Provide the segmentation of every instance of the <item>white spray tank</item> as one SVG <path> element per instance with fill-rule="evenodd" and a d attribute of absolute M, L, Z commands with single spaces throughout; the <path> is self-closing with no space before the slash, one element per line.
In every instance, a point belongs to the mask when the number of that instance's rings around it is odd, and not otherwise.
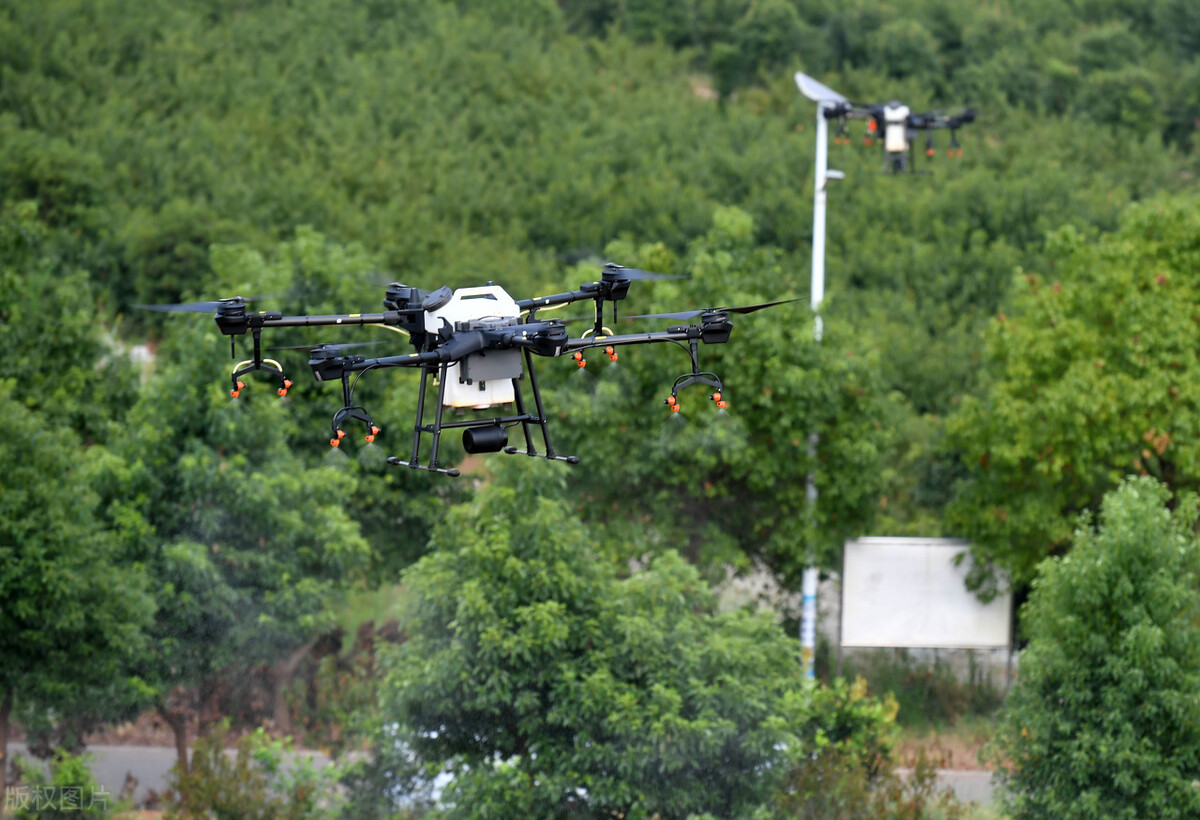
<path fill-rule="evenodd" d="M 443 406 L 481 409 L 514 401 L 513 379 L 522 376 L 522 362 L 520 349 L 487 350 L 474 353 L 447 368 Z M 447 321 L 453 330 L 465 329 L 473 322 L 492 319 L 520 321 L 520 307 L 502 287 L 489 284 L 488 286 L 457 289 L 446 303 L 425 314 L 426 331 L 435 335 Z"/>
<path fill-rule="evenodd" d="M 885 150 L 889 153 L 905 153 L 908 149 L 907 122 L 911 108 L 897 101 L 892 101 L 884 108 Z"/>

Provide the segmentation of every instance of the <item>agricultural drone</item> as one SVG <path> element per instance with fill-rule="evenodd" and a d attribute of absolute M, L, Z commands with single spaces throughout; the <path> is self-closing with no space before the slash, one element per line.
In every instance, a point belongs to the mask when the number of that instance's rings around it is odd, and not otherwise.
<path fill-rule="evenodd" d="M 309 366 L 318 382 L 341 381 L 343 404 L 332 417 L 330 446 L 340 447 L 346 435 L 343 425 L 350 422 L 363 424 L 366 442 L 373 442 L 381 431 L 365 407 L 354 403 L 354 386 L 365 371 L 388 368 L 417 368 L 421 374 L 411 450 L 406 458 L 388 457 L 388 464 L 456 476 L 459 470 L 438 466 L 439 447 L 443 431 L 462 428 L 464 448 L 468 454 L 502 452 L 577 464 L 578 456 L 557 454 L 551 442 L 532 357 L 571 357 L 578 368 L 586 367 L 585 351 L 597 349 L 615 363 L 619 346 L 671 342 L 690 352 L 691 369 L 675 379 L 665 403 L 672 414 L 679 411 L 678 391 L 698 383 L 713 389 L 709 396 L 718 408 L 725 408 L 724 386 L 717 374 L 699 369 L 698 344 L 725 344 L 732 330 L 731 314 L 744 314 L 797 300 L 793 299 L 736 307 L 715 307 L 681 312 L 625 317 L 631 319 L 656 319 L 682 322 L 660 331 L 615 335 L 605 324 L 605 303 L 612 303 L 612 324 L 616 324 L 617 302 L 627 297 L 632 281 L 680 278 L 606 263 L 598 281 L 583 283 L 577 290 L 517 301 L 496 284 L 452 290 L 445 286 L 429 292 L 397 282 L 387 285 L 382 313 L 286 316 L 277 311 L 248 312 L 246 298 L 238 296 L 207 302 L 140 306 L 152 310 L 212 312 L 221 333 L 230 337 L 235 360 L 237 336 L 251 336 L 252 356 L 233 367 L 230 395 L 236 398 L 247 387 L 243 377 L 260 372 L 278 381 L 277 395 L 285 397 L 294 383 L 278 361 L 263 356 L 262 334 L 265 329 L 332 326 L 381 326 L 406 334 L 416 352 L 372 358 L 348 352 L 364 343 L 302 345 L 309 353 Z M 568 335 L 567 320 L 539 319 L 538 312 L 579 301 L 594 302 L 592 326 L 576 339 Z M 437 395 L 431 424 L 425 416 L 431 378 Z M 525 449 L 508 444 L 509 429 L 520 426 Z M 431 438 L 428 460 L 421 462 L 422 436 Z M 533 407 L 528 405 L 521 386 L 527 373 Z M 540 429 L 542 452 L 535 445 L 533 427 Z M 463 419 L 471 411 L 483 411 Z"/>
<path fill-rule="evenodd" d="M 937 154 L 932 133 L 936 130 L 950 130 L 950 142 L 946 154 L 952 158 L 962 157 L 962 149 L 957 138 L 957 130 L 975 121 L 975 112 L 967 107 L 954 115 L 936 111 L 916 113 L 900 101 L 866 104 L 855 103 L 804 74 L 797 72 L 796 81 L 802 93 L 820 104 L 823 117 L 836 124 L 833 139 L 835 144 L 852 144 L 848 123 L 851 119 L 867 121 L 862 143 L 870 148 L 879 139 L 885 155 L 885 170 L 895 173 L 915 170 L 914 157 L 915 144 L 924 133 L 924 153 L 931 159 Z"/>

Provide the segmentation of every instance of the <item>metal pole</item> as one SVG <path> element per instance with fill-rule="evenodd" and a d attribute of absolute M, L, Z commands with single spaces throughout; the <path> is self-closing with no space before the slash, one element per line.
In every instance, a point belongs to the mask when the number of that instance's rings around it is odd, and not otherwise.
<path fill-rule="evenodd" d="M 817 342 L 821 341 L 823 328 L 819 311 L 824 295 L 824 286 L 825 274 L 824 267 L 826 220 L 826 190 L 828 171 L 828 159 L 827 142 L 828 122 L 824 115 L 826 105 L 824 101 L 819 101 L 817 105 L 817 127 L 815 161 L 811 288 L 810 299 L 815 316 L 814 337 Z"/>
<path fill-rule="evenodd" d="M 824 115 L 825 104 L 819 100 L 817 107 L 817 128 L 814 179 L 814 199 L 811 282 L 810 287 L 810 298 L 814 316 L 814 338 L 818 343 L 822 340 L 823 326 L 819 310 L 824 294 L 824 267 L 827 169 L 827 141 L 828 123 Z M 810 532 L 802 583 L 801 649 L 805 678 L 815 678 L 815 666 L 818 571 L 814 565 L 815 558 L 812 543 L 815 532 Z M 806 477 L 806 500 L 815 531 L 815 511 L 818 495 L 815 477 L 815 462 L 819 440 L 818 434 L 814 432 L 808 436 L 807 454 L 814 465 Z"/>
<path fill-rule="evenodd" d="M 826 220 L 826 189 L 829 178 L 843 178 L 840 170 L 830 174 L 828 167 L 828 121 L 825 115 L 827 107 L 848 102 L 845 97 L 801 72 L 796 72 L 795 81 L 802 94 L 817 103 L 816 118 L 816 145 L 814 171 L 814 198 L 811 283 L 810 298 L 814 316 L 814 340 L 819 343 L 823 334 L 823 324 L 819 311 L 824 295 L 825 275 L 824 267 Z M 801 651 L 805 677 L 815 678 L 814 662 L 816 645 L 817 593 L 819 573 L 815 565 L 813 542 L 815 538 L 815 513 L 818 496 L 815 474 L 819 435 L 813 431 L 808 438 L 807 452 L 813 467 L 807 476 L 805 492 L 812 525 L 806 552 L 806 566 L 802 579 Z"/>

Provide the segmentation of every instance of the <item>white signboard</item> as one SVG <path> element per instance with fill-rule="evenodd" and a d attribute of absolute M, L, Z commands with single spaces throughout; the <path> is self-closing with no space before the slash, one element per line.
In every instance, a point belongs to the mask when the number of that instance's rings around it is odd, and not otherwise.
<path fill-rule="evenodd" d="M 1006 592 L 984 605 L 964 584 L 972 560 L 966 542 L 954 539 L 873 537 L 846 542 L 842 589 L 842 645 L 849 647 L 1002 648 L 1010 647 L 1011 593 Z M 958 566 L 955 559 L 964 556 Z"/>

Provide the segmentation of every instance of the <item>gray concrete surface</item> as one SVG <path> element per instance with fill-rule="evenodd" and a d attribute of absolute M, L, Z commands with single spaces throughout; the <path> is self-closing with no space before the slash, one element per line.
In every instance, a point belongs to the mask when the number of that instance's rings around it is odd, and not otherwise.
<path fill-rule="evenodd" d="M 140 805 L 146 800 L 151 790 L 162 794 L 169 786 L 169 772 L 177 760 L 174 748 L 137 746 L 88 746 L 86 752 L 92 759 L 90 767 L 98 785 L 105 789 L 116 799 L 125 787 L 128 777 L 136 781 L 136 786 L 133 790 L 133 800 Z M 39 762 L 29 756 L 25 743 L 10 743 L 9 756 L 21 756 L 27 762 Z M 294 754 L 313 760 L 318 767 L 328 764 L 328 757 L 320 752 L 306 750 Z"/>
<path fill-rule="evenodd" d="M 129 777 L 137 781 L 133 796 L 136 802 L 143 803 L 151 790 L 161 793 L 169 787 L 168 774 L 176 759 L 175 749 L 166 747 L 124 746 L 89 746 L 86 752 L 92 756 L 91 769 L 96 780 L 115 800 L 122 792 Z M 959 799 L 986 805 L 994 801 L 994 790 L 991 771 L 937 770 L 938 786 L 951 789 Z M 295 753 L 310 758 L 319 767 L 329 763 L 327 756 L 314 750 Z M 20 756 L 27 761 L 32 761 L 23 743 L 12 743 L 9 747 L 10 756 Z"/>
<path fill-rule="evenodd" d="M 937 770 L 937 781 L 939 786 L 952 789 L 959 800 L 974 802 L 984 805 L 992 804 L 995 799 L 992 775 L 991 771 L 952 770 Z"/>

